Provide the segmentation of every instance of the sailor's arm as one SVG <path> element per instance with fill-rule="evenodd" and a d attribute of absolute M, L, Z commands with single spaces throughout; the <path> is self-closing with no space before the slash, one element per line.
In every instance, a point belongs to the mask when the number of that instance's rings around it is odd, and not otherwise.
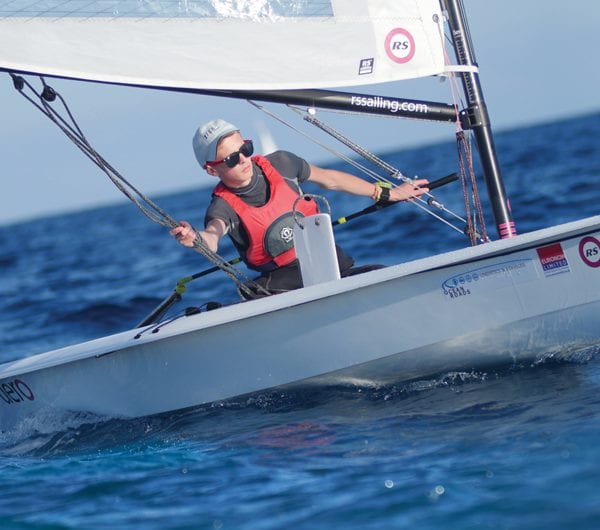
<path fill-rule="evenodd" d="M 371 197 L 375 200 L 379 199 L 381 195 L 381 188 L 375 185 L 348 173 L 330 169 L 321 168 L 310 164 L 310 175 L 308 180 L 317 184 L 326 189 L 337 191 L 343 191 L 354 195 Z M 427 179 L 416 179 L 413 184 L 405 183 L 391 189 L 389 200 L 394 202 L 408 200 L 414 198 L 419 197 L 429 190 L 426 187 Z"/>
<path fill-rule="evenodd" d="M 187 247 L 193 247 L 195 239 L 198 235 L 202 238 L 211 251 L 216 252 L 218 248 L 219 241 L 227 232 L 226 224 L 223 220 L 215 218 L 210 220 L 204 230 L 200 231 L 196 231 L 188 221 L 181 221 L 179 225 L 170 231 L 170 234 L 176 238 L 179 243 Z"/>

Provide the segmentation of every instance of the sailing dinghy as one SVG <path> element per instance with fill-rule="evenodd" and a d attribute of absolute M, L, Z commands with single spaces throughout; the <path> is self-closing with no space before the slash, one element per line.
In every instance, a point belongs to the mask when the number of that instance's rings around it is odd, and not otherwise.
<path fill-rule="evenodd" d="M 139 328 L 0 365 L 0 431 L 8 431 L 33 418 L 79 411 L 109 417 L 133 418 L 213 403 L 274 389 L 337 384 L 391 384 L 458 370 L 466 371 L 531 362 L 548 354 L 579 350 L 600 345 L 600 215 L 518 236 L 511 216 L 461 0 L 397 0 L 391 3 L 374 0 L 265 1 L 247 2 L 238 11 L 225 1 L 139 2 L 134 0 L 73 3 L 51 0 L 41 4 L 15 0 L 3 8 L 0 24 L 0 69 L 10 73 L 20 91 L 26 74 L 181 91 L 307 107 L 308 120 L 316 108 L 459 123 L 475 140 L 499 240 L 493 241 L 482 235 L 482 226 L 467 229 L 472 244 L 466 248 L 339 279 L 314 275 L 319 280 L 301 289 L 157 323 L 146 323 Z M 460 82 L 466 105 L 408 100 L 334 89 L 442 75 Z M 239 65 L 240 51 L 250 49 L 252 60 Z M 319 82 L 314 82 L 313 64 L 321 64 Z M 392 177 L 401 178 L 400 171 L 381 165 Z M 348 145 L 373 161 L 381 161 L 355 146 Z M 445 35 L 453 45 L 449 53 L 445 48 Z M 231 269 L 213 256 L 220 267 L 231 273 Z M 254 334 L 255 329 L 270 329 L 269 334 Z M 428 333 L 422 333 L 422 322 L 428 322 Z M 93 153 L 93 162 L 107 166 Z"/>

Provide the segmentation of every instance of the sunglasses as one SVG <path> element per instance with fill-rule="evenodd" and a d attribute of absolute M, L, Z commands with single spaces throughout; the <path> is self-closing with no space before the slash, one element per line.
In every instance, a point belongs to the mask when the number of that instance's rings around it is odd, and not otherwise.
<path fill-rule="evenodd" d="M 240 160 L 240 153 L 246 157 L 250 157 L 254 151 L 253 144 L 252 140 L 244 140 L 244 142 L 238 151 L 234 152 L 230 154 L 226 157 L 221 160 L 215 161 L 207 161 L 206 166 L 212 167 L 220 164 L 224 162 L 228 168 L 233 168 L 239 164 Z"/>

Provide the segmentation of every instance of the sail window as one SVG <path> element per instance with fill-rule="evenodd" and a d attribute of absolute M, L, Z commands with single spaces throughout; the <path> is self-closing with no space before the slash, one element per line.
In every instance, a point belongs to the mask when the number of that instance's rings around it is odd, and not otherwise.
<path fill-rule="evenodd" d="M 288 17 L 330 17 L 334 15 L 331 0 L 251 0 L 244 2 L 233 0 L 72 0 L 68 2 L 61 0 L 5 0 L 0 2 L 0 17 L 59 18 L 88 18 L 92 17 L 127 18 L 247 18 L 254 19 Z"/>

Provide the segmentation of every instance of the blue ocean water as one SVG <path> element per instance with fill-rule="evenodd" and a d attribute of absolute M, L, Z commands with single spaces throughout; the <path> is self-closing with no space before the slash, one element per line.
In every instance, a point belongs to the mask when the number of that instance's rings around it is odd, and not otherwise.
<path fill-rule="evenodd" d="M 592 348 L 561 359 L 488 373 L 449 373 L 403 386 L 333 390 L 291 395 L 266 394 L 257 399 L 151 418 L 94 423 L 75 416 L 69 424 L 46 422 L 0 436 L 0 529 L 41 528 L 271 529 L 290 528 L 464 528 L 593 529 L 600 527 L 600 350 Z M 171 292 L 177 279 L 208 267 L 204 259 L 176 245 L 163 228 L 151 223 L 130 203 L 0 227 L 0 363 L 122 330 L 134 325 Z M 600 113 L 499 133 L 495 139 L 518 230 L 524 232 L 596 214 L 600 211 Z M 465 237 L 409 205 L 399 205 L 338 227 L 336 239 L 360 263 L 377 261 L 389 264 L 466 246 Z M 456 170 L 454 142 L 387 154 L 385 159 L 411 173 L 434 179 Z M 203 189 L 154 199 L 174 217 L 200 226 L 209 192 Z M 183 306 L 236 298 L 235 288 L 217 273 L 190 285 Z M 367 205 L 361 198 L 331 195 L 334 216 L 346 215 Z M 440 189 L 435 195 L 450 209 L 463 214 L 458 183 Z"/>

